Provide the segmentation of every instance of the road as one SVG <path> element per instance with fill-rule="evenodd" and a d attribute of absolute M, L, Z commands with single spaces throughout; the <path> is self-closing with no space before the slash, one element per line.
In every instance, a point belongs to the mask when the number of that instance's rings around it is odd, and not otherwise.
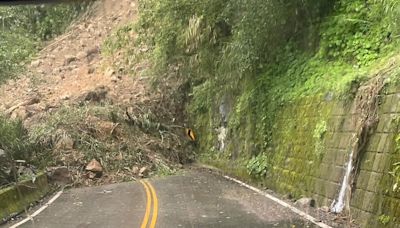
<path fill-rule="evenodd" d="M 241 186 L 218 175 L 203 171 L 188 170 L 174 176 L 155 178 L 137 182 L 116 184 L 105 186 L 67 190 L 44 211 L 35 217 L 34 221 L 30 221 L 19 227 L 30 228 L 96 228 L 105 227 L 116 228 L 175 227 L 249 227 L 253 228 L 260 227 L 315 227 L 301 219 L 298 215 L 260 194 Z"/>

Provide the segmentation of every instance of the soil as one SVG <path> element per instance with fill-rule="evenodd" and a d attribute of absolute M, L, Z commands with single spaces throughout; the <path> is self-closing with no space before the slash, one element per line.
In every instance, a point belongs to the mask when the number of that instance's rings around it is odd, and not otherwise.
<path fill-rule="evenodd" d="M 72 24 L 64 34 L 49 42 L 37 55 L 27 67 L 27 71 L 15 79 L 11 80 L 0 86 L 0 112 L 14 119 L 21 119 L 28 130 L 40 124 L 46 123 L 59 109 L 76 110 L 83 106 L 110 107 L 110 112 L 116 108 L 121 117 L 126 111 L 130 113 L 129 118 L 115 123 L 106 118 L 86 114 L 81 124 L 77 123 L 70 128 L 66 126 L 60 131 L 56 131 L 57 137 L 64 140 L 57 139 L 50 147 L 53 151 L 53 158 L 52 165 L 69 167 L 75 184 L 80 185 L 88 185 L 113 183 L 146 176 L 136 170 L 149 170 L 146 175 L 152 175 L 161 169 L 164 173 L 167 166 L 168 173 L 181 159 L 176 155 L 181 145 L 180 128 L 169 128 L 155 120 L 153 125 L 148 126 L 147 119 L 140 122 L 149 113 L 154 113 L 163 117 L 163 121 L 174 116 L 159 107 L 165 98 L 160 90 L 150 89 L 150 79 L 146 77 L 133 76 L 123 69 L 115 69 L 115 57 L 106 57 L 102 52 L 102 44 L 113 32 L 121 26 L 135 21 L 138 15 L 137 2 L 130 0 L 103 0 L 94 2 L 92 7 Z M 78 134 L 86 134 L 106 144 L 107 151 L 94 151 L 91 157 L 76 147 L 77 142 L 70 142 L 71 128 Z M 84 170 L 87 163 L 94 158 L 100 158 L 99 162 L 106 168 L 101 178 Z M 146 64 L 141 63 L 140 67 L 135 68 L 134 75 L 138 75 L 147 70 Z M 52 133 L 47 141 L 54 141 L 54 131 Z M 120 148 L 114 153 L 110 152 L 115 148 Z M 128 126 L 137 129 L 131 131 Z M 161 132 L 160 126 L 164 127 Z"/>

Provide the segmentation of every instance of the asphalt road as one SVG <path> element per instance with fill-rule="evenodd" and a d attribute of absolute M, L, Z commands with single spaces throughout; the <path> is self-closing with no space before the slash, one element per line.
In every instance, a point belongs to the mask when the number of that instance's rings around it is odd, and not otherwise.
<path fill-rule="evenodd" d="M 166 228 L 173 227 L 247 227 L 251 228 L 262 227 L 315 227 L 304 221 L 296 214 L 261 195 L 215 174 L 202 171 L 196 171 L 190 170 L 178 175 L 135 182 L 88 188 L 72 189 L 65 192 L 52 204 L 32 221 L 26 223 L 19 227 L 30 228 L 94 228 L 107 227 L 111 228 L 154 227 Z"/>

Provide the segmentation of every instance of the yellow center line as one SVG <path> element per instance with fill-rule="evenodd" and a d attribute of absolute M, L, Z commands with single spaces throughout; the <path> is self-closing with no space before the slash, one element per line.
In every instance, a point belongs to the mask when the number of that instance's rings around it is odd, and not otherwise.
<path fill-rule="evenodd" d="M 146 182 L 141 181 L 140 182 L 144 187 L 145 188 L 147 201 L 146 206 L 146 210 L 144 218 L 141 225 L 141 228 L 146 228 L 149 220 L 151 209 L 151 196 L 150 191 L 148 187 L 145 183 Z"/>
<path fill-rule="evenodd" d="M 157 222 L 158 210 L 158 199 L 154 187 L 147 181 L 144 182 L 149 186 L 152 195 L 153 201 L 154 199 L 153 208 L 153 213 L 151 222 L 150 227 L 151 228 L 155 228 L 156 222 Z"/>

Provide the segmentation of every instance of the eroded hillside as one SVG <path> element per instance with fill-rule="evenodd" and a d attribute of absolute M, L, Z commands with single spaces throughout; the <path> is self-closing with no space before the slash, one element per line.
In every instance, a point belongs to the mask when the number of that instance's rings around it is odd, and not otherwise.
<path fill-rule="evenodd" d="M 61 179 L 69 183 L 86 185 L 131 180 L 136 177 L 156 174 L 163 175 L 175 172 L 179 164 L 190 160 L 182 142 L 183 129 L 178 117 L 166 107 L 165 96 L 161 90 L 150 89 L 150 79 L 145 73 L 147 64 L 140 62 L 136 63 L 139 67 L 134 67 L 136 78 L 127 72 L 124 66 L 115 67 L 115 62 L 119 62 L 118 55 L 104 55 L 102 48 L 104 41 L 121 25 L 136 21 L 137 13 L 137 1 L 121 0 L 96 1 L 90 9 L 67 29 L 66 33 L 50 41 L 28 66 L 27 71 L 14 80 L 10 80 L 0 87 L 0 109 L 3 114 L 12 119 L 21 120 L 29 133 L 30 140 L 40 143 L 47 151 L 35 155 L 30 159 L 42 162 L 38 165 L 52 172 L 60 167 L 67 167 L 72 175 L 64 174 L 53 179 Z M 132 30 L 130 37 L 135 40 L 135 34 Z"/>

